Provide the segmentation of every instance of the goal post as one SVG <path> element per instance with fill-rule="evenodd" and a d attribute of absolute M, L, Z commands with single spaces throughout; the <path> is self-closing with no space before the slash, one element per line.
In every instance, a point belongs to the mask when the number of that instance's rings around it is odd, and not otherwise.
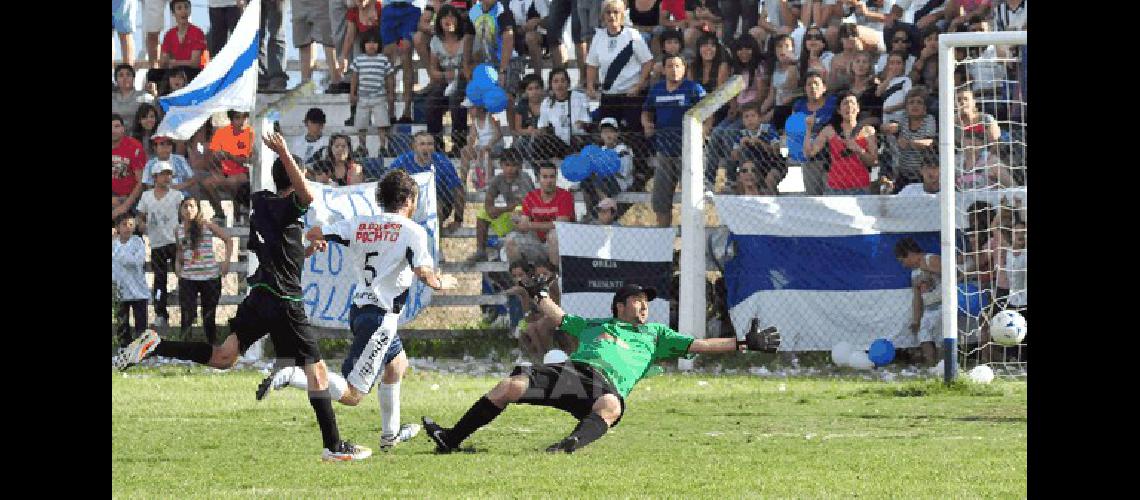
<path fill-rule="evenodd" d="M 706 337 L 706 291 L 705 280 L 706 260 L 704 158 L 703 150 L 705 135 L 702 123 L 745 89 L 745 79 L 739 75 L 734 75 L 716 90 L 705 97 L 684 114 L 682 128 L 682 167 L 680 215 L 681 238 L 678 324 L 680 331 L 698 338 Z"/>
<path fill-rule="evenodd" d="M 940 233 L 942 288 L 942 328 L 944 349 L 944 382 L 948 384 L 957 377 L 959 361 L 959 289 L 957 277 L 968 273 L 960 273 L 959 257 L 968 252 L 959 248 L 959 220 L 965 219 L 959 205 L 979 198 L 979 191 L 993 191 L 995 186 L 987 185 L 981 187 L 961 186 L 961 193 L 956 191 L 963 174 L 974 175 L 973 166 L 962 167 L 956 156 L 959 148 L 964 147 L 957 137 L 956 119 L 958 114 L 956 95 L 959 88 L 977 88 L 974 75 L 984 74 L 965 72 L 966 80 L 960 87 L 956 82 L 955 73 L 959 66 L 974 64 L 1004 65 L 1008 63 L 1018 65 L 1018 60 L 986 55 L 975 58 L 966 57 L 960 62 L 956 57 L 956 48 L 981 48 L 1005 46 L 1025 46 L 1028 41 L 1026 31 L 1007 31 L 1003 32 L 984 32 L 939 34 L 938 57 L 939 71 L 938 104 L 940 175 Z M 1018 79 L 1018 74 L 1006 76 L 991 72 L 988 76 L 990 88 L 1009 88 L 1006 84 Z M 1024 189 L 1024 164 L 1019 165 L 1013 158 L 1024 159 L 1024 142 L 1017 144 L 1022 150 L 1020 156 L 1010 153 L 1005 165 L 1008 170 L 1021 169 L 1021 180 L 1019 188 Z M 990 104 L 1018 106 L 1024 111 L 1024 102 L 1016 102 L 1013 96 L 1003 94 L 989 99 Z M 987 348 L 985 340 L 981 335 L 984 313 L 966 314 L 978 317 L 979 349 Z M 989 156 L 990 142 L 988 138 L 980 146 L 969 145 L 971 158 L 980 148 Z M 1011 187 L 1000 180 L 996 186 L 999 190 Z M 997 285 L 993 284 L 990 295 L 996 300 Z M 1019 122 L 1020 130 L 1024 134 L 1024 121 Z M 989 169 L 990 162 L 982 161 L 985 169 Z M 1015 141 L 1012 137 L 1009 142 L 1013 151 Z M 1023 67 L 1017 66 L 1017 73 L 1023 74 Z M 1007 119 L 1014 120 L 1013 113 L 1009 113 Z M 982 286 L 980 292 L 988 292 Z M 974 332 L 968 330 L 967 337 Z M 988 171 L 980 177 L 989 175 Z"/>

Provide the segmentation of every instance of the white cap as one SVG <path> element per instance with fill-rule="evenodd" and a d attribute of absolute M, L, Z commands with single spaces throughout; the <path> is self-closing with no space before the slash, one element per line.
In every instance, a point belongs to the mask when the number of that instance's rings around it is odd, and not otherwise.
<path fill-rule="evenodd" d="M 167 171 L 173 172 L 174 170 L 171 161 L 161 160 L 156 161 L 156 168 L 155 173 L 161 173 Z"/>
<path fill-rule="evenodd" d="M 599 126 L 607 126 L 607 125 L 620 130 L 616 118 L 612 117 L 607 117 L 602 119 Z"/>

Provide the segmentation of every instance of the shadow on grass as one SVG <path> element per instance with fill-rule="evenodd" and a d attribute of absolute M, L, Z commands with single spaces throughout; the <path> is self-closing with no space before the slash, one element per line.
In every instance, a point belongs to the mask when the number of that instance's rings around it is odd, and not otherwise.
<path fill-rule="evenodd" d="M 854 392 L 855 395 L 866 395 L 900 397 L 955 396 L 991 397 L 1006 395 L 1005 391 L 996 386 L 979 384 L 957 380 L 948 385 L 939 380 L 927 380 L 911 382 L 895 386 L 864 388 Z"/>

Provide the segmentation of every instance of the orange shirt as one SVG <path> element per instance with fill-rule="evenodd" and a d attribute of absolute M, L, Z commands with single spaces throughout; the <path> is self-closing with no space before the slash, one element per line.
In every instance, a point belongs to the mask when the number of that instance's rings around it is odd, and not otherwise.
<path fill-rule="evenodd" d="M 209 148 L 213 151 L 225 151 L 235 156 L 248 158 L 251 154 L 253 141 L 252 128 L 247 125 L 235 135 L 233 126 L 227 126 L 216 131 L 211 140 Z M 229 176 L 241 173 L 248 173 L 248 167 L 237 162 L 228 159 L 222 161 L 223 174 Z"/>

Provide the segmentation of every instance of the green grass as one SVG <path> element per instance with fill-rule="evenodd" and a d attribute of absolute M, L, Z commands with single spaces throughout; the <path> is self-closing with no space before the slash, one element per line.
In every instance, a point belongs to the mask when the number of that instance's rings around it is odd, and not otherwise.
<path fill-rule="evenodd" d="M 351 464 L 319 464 L 320 434 L 305 394 L 293 389 L 274 392 L 263 402 L 252 397 L 261 375 L 255 372 L 210 373 L 202 368 L 139 369 L 112 375 L 112 494 L 117 497 L 223 496 L 320 497 L 751 497 L 808 498 L 831 497 L 1026 497 L 1026 384 L 999 380 L 986 387 L 964 383 L 945 388 L 937 381 L 890 383 L 832 379 L 761 379 L 747 376 L 665 375 L 647 379 L 634 388 L 624 420 L 599 441 L 574 455 L 548 455 L 540 450 L 565 436 L 576 423 L 568 414 L 542 407 L 514 406 L 465 442 L 479 451 L 437 457 L 423 434 L 392 452 Z M 403 421 L 411 422 L 426 414 L 450 426 L 496 379 L 412 371 L 403 383 Z M 335 406 L 342 436 L 376 449 L 379 432 L 378 406 L 373 395 L 358 407 Z"/>

